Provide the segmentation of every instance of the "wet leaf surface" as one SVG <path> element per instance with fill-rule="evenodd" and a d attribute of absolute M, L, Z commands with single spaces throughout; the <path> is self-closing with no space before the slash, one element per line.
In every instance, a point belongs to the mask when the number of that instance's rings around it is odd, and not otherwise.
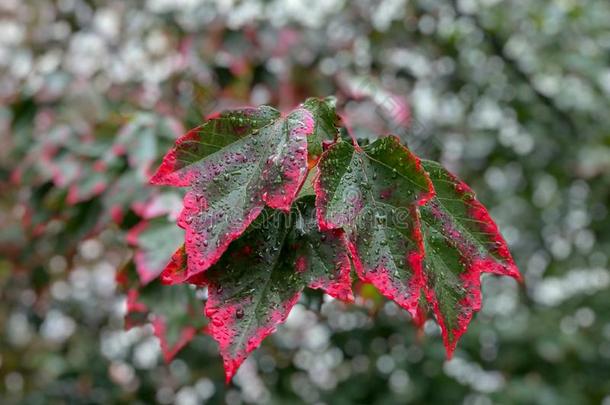
<path fill-rule="evenodd" d="M 511 276 L 518 280 L 522 280 L 520 274 L 511 256 L 506 243 L 485 207 L 476 199 L 473 191 L 464 183 L 436 162 L 424 161 L 423 166 L 430 176 L 436 191 L 436 196 L 420 208 L 423 240 L 425 251 L 423 266 L 425 282 L 425 294 L 441 327 L 447 354 L 451 356 L 460 337 L 466 330 L 474 312 L 478 311 L 481 306 L 480 277 L 482 273 L 491 273 Z"/>
<path fill-rule="evenodd" d="M 338 231 L 318 231 L 313 198 L 308 197 L 298 201 L 290 215 L 276 210 L 266 209 L 242 236 L 232 243 L 219 262 L 203 274 L 190 279 L 190 283 L 207 285 L 209 295 L 205 312 L 210 321 L 209 332 L 218 343 L 225 367 L 228 382 L 249 353 L 258 347 L 264 338 L 274 332 L 276 327 L 284 321 L 306 287 L 321 289 L 330 295 L 346 301 L 352 301 L 350 264 L 342 233 Z M 178 249 L 162 276 L 163 282 L 170 283 L 183 278 L 182 272 L 186 272 L 186 253 L 184 249 Z"/>
<path fill-rule="evenodd" d="M 284 321 L 305 287 L 318 288 L 338 299 L 353 303 L 351 271 L 352 262 L 360 280 L 371 285 L 409 312 L 419 327 L 425 322 L 427 309 L 431 308 L 441 328 L 447 353 L 450 358 L 457 342 L 481 304 L 480 275 L 485 272 L 521 278 L 505 243 L 492 219 L 469 187 L 434 162 L 422 162 L 392 135 L 363 146 L 338 138 L 337 126 L 339 122 L 331 100 L 310 99 L 284 117 L 267 107 L 220 114 L 179 140 L 153 179 L 158 184 L 190 185 L 178 223 L 186 232 L 185 243 L 172 245 L 173 256 L 161 274 L 163 284 L 187 284 L 209 287 L 205 313 L 210 320 L 209 333 L 219 343 L 228 382 L 250 352 L 254 349 Z M 165 327 L 159 320 L 155 327 L 163 331 Z M 162 251 L 166 259 L 172 252 Z"/>
<path fill-rule="evenodd" d="M 319 175 L 315 183 L 319 224 L 324 229 L 345 229 L 353 261 L 359 277 L 377 287 L 387 298 L 392 299 L 415 316 L 422 282 L 420 271 L 423 248 L 419 240 L 419 226 L 415 211 L 416 207 L 429 199 L 433 192 L 431 184 L 418 159 L 402 146 L 395 137 L 385 137 L 362 149 L 357 148 L 344 141 L 332 147 L 323 156 L 319 165 Z"/>
<path fill-rule="evenodd" d="M 176 148 L 169 152 L 152 182 L 159 184 L 191 185 L 184 199 L 184 208 L 177 223 L 186 230 L 186 249 L 188 253 L 187 278 L 206 270 L 219 259 L 231 241 L 235 240 L 261 212 L 265 206 L 288 211 L 307 175 L 307 136 L 313 132 L 313 118 L 306 109 L 297 109 L 285 117 L 279 117 L 277 112 L 269 107 L 222 114 L 208 122 L 197 132 L 193 132 L 178 140 Z"/>

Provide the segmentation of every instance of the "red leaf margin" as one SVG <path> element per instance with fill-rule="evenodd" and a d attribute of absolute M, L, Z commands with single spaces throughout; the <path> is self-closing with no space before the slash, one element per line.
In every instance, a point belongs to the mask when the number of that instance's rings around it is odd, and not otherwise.
<path fill-rule="evenodd" d="M 299 291 L 283 302 L 279 308 L 274 310 L 268 318 L 268 322 L 255 331 L 255 335 L 250 337 L 246 343 L 246 348 L 235 355 L 231 352 L 234 342 L 235 334 L 232 329 L 227 327 L 227 321 L 239 319 L 238 312 L 244 304 L 236 303 L 227 306 L 221 299 L 222 285 L 206 277 L 207 273 L 201 273 L 187 279 L 187 283 L 199 286 L 207 286 L 209 295 L 203 312 L 210 321 L 205 331 L 218 343 L 225 370 L 226 381 L 228 384 L 238 369 L 251 352 L 258 348 L 264 339 L 273 333 L 280 324 L 284 323 L 290 312 L 301 296 L 304 287 L 323 290 L 327 294 L 346 303 L 354 303 L 354 296 L 351 287 L 351 264 L 346 246 L 346 239 L 342 230 L 327 231 L 327 238 L 332 238 L 338 247 L 343 246 L 344 250 L 338 250 L 334 262 L 337 277 L 327 280 L 315 277 L 308 279 Z M 170 261 L 161 274 L 161 282 L 169 285 L 182 283 L 187 265 L 187 255 L 184 245 L 174 252 Z M 297 255 L 292 263 L 293 268 L 296 273 L 303 273 L 308 271 L 309 264 L 304 256 Z M 289 245 L 291 250 L 296 250 L 298 245 Z M 250 248 L 242 253 L 253 254 Z"/>
<path fill-rule="evenodd" d="M 268 323 L 257 330 L 255 335 L 248 339 L 246 349 L 233 358 L 230 352 L 231 344 L 234 336 L 225 326 L 225 319 L 236 319 L 239 304 L 222 306 L 215 302 L 212 293 L 209 297 L 205 307 L 205 314 L 210 320 L 208 327 L 208 332 L 218 343 L 225 370 L 226 383 L 229 383 L 243 362 L 251 352 L 259 347 L 264 339 L 275 332 L 278 325 L 284 323 L 293 307 L 294 307 L 300 298 L 302 292 L 298 292 L 288 300 L 282 303 L 282 307 L 273 311 Z M 213 284 L 208 284 L 208 291 L 219 288 Z"/>
<path fill-rule="evenodd" d="M 510 276 L 520 283 L 524 282 L 523 278 L 516 265 L 506 242 L 500 232 L 497 225 L 483 204 L 474 197 L 475 193 L 468 185 L 454 174 L 446 169 L 445 170 L 455 185 L 454 189 L 456 193 L 460 194 L 463 200 L 468 202 L 470 215 L 476 220 L 484 233 L 493 236 L 493 241 L 497 254 L 506 262 L 505 266 L 489 258 L 478 258 L 466 263 L 466 271 L 459 276 L 467 293 L 457 305 L 466 309 L 464 315 L 458 318 L 458 325 L 456 329 L 450 330 L 445 323 L 445 319 L 439 306 L 438 298 L 428 282 L 422 266 L 422 274 L 424 285 L 424 292 L 426 299 L 431 305 L 437 321 L 441 329 L 443 341 L 448 359 L 451 359 L 460 338 L 466 331 L 475 313 L 480 311 L 482 305 L 481 274 L 488 273 L 503 276 Z M 444 231 L 449 235 L 457 233 L 455 229 L 445 227 Z M 469 250 L 465 245 L 457 248 L 460 252 Z M 461 237 L 458 232 L 454 240 L 459 241 Z M 421 231 L 419 237 L 423 241 Z M 443 216 L 439 212 L 436 216 Z"/>
<path fill-rule="evenodd" d="M 412 238 L 416 243 L 417 249 L 406 258 L 413 271 L 413 276 L 409 281 L 409 290 L 416 292 L 406 300 L 401 299 L 386 281 L 379 287 L 379 280 L 372 280 L 365 272 L 355 244 L 348 240 L 347 246 L 357 274 L 363 282 L 376 284 L 382 294 L 395 302 L 408 311 L 417 326 L 421 328 L 427 317 L 420 303 L 422 295 L 431 304 L 436 319 L 441 329 L 448 360 L 452 358 L 459 338 L 465 333 L 474 313 L 480 311 L 482 295 L 480 277 L 483 272 L 514 277 L 519 283 L 524 281 L 516 266 L 506 243 L 484 205 L 474 198 L 474 193 L 468 185 L 449 172 L 456 184 L 456 191 L 469 201 L 471 215 L 481 224 L 484 232 L 493 235 L 497 254 L 508 264 L 504 266 L 488 258 L 472 260 L 469 264 L 466 271 L 459 276 L 467 293 L 458 305 L 462 308 L 466 308 L 465 314 L 458 318 L 458 327 L 452 330 L 448 329 L 434 291 L 430 286 L 423 265 L 426 255 L 421 228 L 419 208 L 425 205 L 437 195 L 432 182 L 423 166 L 420 159 L 396 139 L 403 149 L 416 164 L 416 170 L 426 173 L 428 184 L 428 192 L 421 194 L 409 209 L 414 224 Z M 318 225 L 321 230 L 338 229 L 342 226 L 326 219 L 323 209 L 326 193 L 320 183 L 320 170 L 317 166 L 313 184 L 316 197 L 316 206 Z M 357 154 L 361 149 L 356 140 L 352 139 Z"/>
<path fill-rule="evenodd" d="M 200 230 L 196 229 L 191 225 L 192 219 L 197 213 L 208 209 L 208 204 L 204 197 L 189 190 L 182 201 L 184 205 L 178 220 L 178 225 L 186 231 L 186 248 L 189 252 L 189 270 L 186 275 L 190 277 L 205 271 L 219 260 L 231 242 L 238 238 L 258 216 L 266 205 L 272 208 L 284 211 L 289 211 L 292 203 L 296 198 L 306 179 L 308 171 L 307 162 L 307 147 L 306 138 L 314 131 L 314 119 L 310 111 L 304 108 L 297 108 L 289 114 L 301 114 L 301 124 L 291 129 L 291 136 L 296 138 L 302 136 L 304 140 L 303 150 L 296 153 L 301 165 L 290 163 L 287 170 L 283 173 L 288 180 L 288 184 L 280 189 L 271 189 L 262 193 L 260 201 L 252 204 L 239 224 L 228 230 L 222 239 L 203 256 L 196 247 L 196 241 L 201 238 Z M 185 176 L 175 179 L 171 176 L 176 157 L 176 147 L 174 147 L 166 156 L 161 166 L 151 180 L 152 184 L 167 184 L 168 178 L 176 182 L 172 185 L 184 186 L 191 184 L 193 180 L 192 176 Z M 198 136 L 198 126 L 176 141 L 176 146 L 191 139 Z M 263 169 L 262 176 L 266 177 L 266 171 Z M 203 241 L 203 246 L 207 249 L 206 241 Z M 286 115 L 279 119 L 287 119 Z"/>
<path fill-rule="evenodd" d="M 425 253 L 417 209 L 418 206 L 422 206 L 435 197 L 436 193 L 430 177 L 424 169 L 420 158 L 403 145 L 398 137 L 389 135 L 405 154 L 410 161 L 414 163 L 414 170 L 425 175 L 428 190 L 421 191 L 410 207 L 408 207 L 410 216 L 414 223 L 412 238 L 416 243 L 416 250 L 411 252 L 406 258 L 413 271 L 413 275 L 409 283 L 409 289 L 416 292 L 407 299 L 401 299 L 387 280 L 382 280 L 382 287 L 378 288 L 385 297 L 394 301 L 403 308 L 408 311 L 417 326 L 423 323 L 422 313 L 419 307 L 420 295 L 425 282 L 423 272 L 423 261 Z M 316 171 L 313 182 L 313 186 L 316 197 L 316 214 L 320 230 L 333 230 L 342 229 L 341 225 L 332 222 L 325 218 L 324 209 L 326 193 L 321 184 L 321 170 L 316 165 Z M 367 276 L 355 244 L 346 239 L 347 246 L 359 279 L 366 283 L 379 285 L 379 279 L 375 280 Z M 355 139 L 351 139 L 356 153 L 364 153 Z M 330 149 L 325 151 L 321 159 L 328 153 Z M 384 274 L 380 270 L 378 274 Z"/>

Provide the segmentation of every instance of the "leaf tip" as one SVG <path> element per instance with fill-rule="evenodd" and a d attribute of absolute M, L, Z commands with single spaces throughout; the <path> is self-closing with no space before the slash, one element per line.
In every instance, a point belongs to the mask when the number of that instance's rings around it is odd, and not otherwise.
<path fill-rule="evenodd" d="M 413 317 L 412 318 L 415 325 L 418 329 L 419 330 L 423 330 L 423 327 L 426 321 L 426 311 L 422 304 L 420 303 L 417 307 L 417 308 Z"/>
<path fill-rule="evenodd" d="M 455 344 L 450 345 L 452 344 L 445 343 L 446 355 L 446 357 L 447 361 L 451 361 L 453 357 L 455 349 Z"/>
<path fill-rule="evenodd" d="M 225 373 L 225 384 L 226 386 L 230 385 L 231 382 L 242 362 L 236 359 L 232 359 L 224 358 L 223 361 Z"/>
<path fill-rule="evenodd" d="M 442 335 L 443 345 L 445 349 L 446 355 L 447 360 L 451 360 L 455 351 L 458 342 L 461 336 L 466 330 L 467 325 L 461 330 L 448 330 L 444 322 L 437 318 L 437 321 L 441 329 Z"/>
<path fill-rule="evenodd" d="M 510 267 L 507 274 L 515 279 L 519 285 L 524 286 L 525 286 L 525 279 L 518 269 L 515 265 L 511 266 Z"/>

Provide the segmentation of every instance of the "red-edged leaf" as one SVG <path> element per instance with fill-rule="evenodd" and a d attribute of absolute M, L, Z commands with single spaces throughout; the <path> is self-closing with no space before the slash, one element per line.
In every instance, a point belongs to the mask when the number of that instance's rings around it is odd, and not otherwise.
<path fill-rule="evenodd" d="M 137 288 L 132 288 L 127 291 L 126 302 L 126 311 L 124 319 L 125 323 L 125 329 L 128 330 L 136 326 L 142 326 L 147 322 L 148 310 L 147 306 L 139 301 L 139 292 Z"/>
<path fill-rule="evenodd" d="M 201 172 L 201 163 L 204 158 L 214 153 L 265 126 L 270 124 L 279 118 L 280 113 L 272 107 L 262 106 L 258 108 L 246 108 L 224 112 L 210 119 L 202 125 L 193 129 L 178 139 L 174 147 L 166 154 L 160 167 L 150 180 L 152 184 L 185 187 L 190 185 L 192 180 Z"/>
<path fill-rule="evenodd" d="M 188 259 L 185 245 L 182 245 L 174 252 L 170 260 L 162 272 L 160 278 L 161 282 L 168 285 L 177 284 L 184 282 L 191 284 L 203 286 L 205 282 L 201 274 L 198 274 L 189 278 L 187 275 Z"/>
<path fill-rule="evenodd" d="M 354 298 L 351 289 L 350 264 L 340 233 L 336 231 L 322 232 L 317 230 L 312 200 L 300 200 L 293 214 L 297 219 L 295 225 L 288 231 L 287 214 L 267 209 L 240 238 L 233 242 L 219 262 L 203 274 L 209 295 L 206 305 L 206 314 L 210 319 L 209 332 L 218 343 L 224 362 L 227 379 L 229 381 L 250 352 L 258 347 L 264 338 L 274 332 L 276 327 L 284 321 L 305 287 L 319 288 L 337 298 L 350 301 Z M 170 279 L 186 261 L 178 258 L 185 252 L 178 250 L 175 255 L 178 259 L 170 264 L 164 273 Z"/>
<path fill-rule="evenodd" d="M 243 237 L 234 242 L 217 265 L 205 273 L 209 294 L 205 309 L 205 313 L 210 320 L 209 331 L 213 338 L 218 342 L 220 353 L 223 358 L 226 376 L 228 383 L 250 351 L 258 347 L 264 338 L 274 332 L 276 326 L 284 321 L 299 298 L 303 286 L 297 274 L 282 258 L 280 254 L 286 232 L 278 226 L 271 229 L 256 228 L 245 233 Z"/>
<path fill-rule="evenodd" d="M 422 164 L 430 176 L 436 191 L 436 197 L 420 208 L 423 240 L 426 252 L 424 263 L 425 292 L 441 328 L 446 349 L 450 358 L 460 337 L 466 330 L 474 312 L 479 311 L 481 304 L 480 275 L 484 272 L 511 276 L 520 281 L 521 276 L 510 254 L 507 245 L 485 207 L 478 201 L 470 188 L 436 162 L 426 161 Z"/>
<path fill-rule="evenodd" d="M 184 176 L 191 177 L 191 188 L 184 198 L 184 208 L 177 223 L 186 230 L 186 247 L 188 258 L 187 278 L 204 271 L 217 261 L 231 242 L 238 237 L 261 212 L 265 206 L 288 211 L 307 175 L 307 136 L 313 132 L 313 119 L 311 113 L 304 109 L 297 109 L 284 118 L 280 118 L 246 137 L 238 140 L 189 167 Z"/>
<path fill-rule="evenodd" d="M 433 194 L 432 184 L 417 158 L 401 145 L 396 137 L 384 137 L 361 150 L 344 141 L 331 147 L 322 157 L 319 163 L 319 174 L 314 183 L 317 196 L 316 202 L 319 224 L 322 229 L 344 228 L 356 270 L 361 279 L 376 286 L 382 294 L 396 302 L 416 317 L 422 283 L 421 266 L 423 251 L 419 230 L 419 222 L 415 211 L 417 206 L 426 202 Z"/>
<path fill-rule="evenodd" d="M 161 217 L 142 221 L 132 228 L 127 235 L 127 242 L 136 247 L 134 259 L 136 268 L 142 284 L 146 284 L 155 279 L 163 271 L 175 250 L 183 243 L 184 237 L 184 231 L 176 226 L 175 222 L 171 222 L 165 217 Z"/>
<path fill-rule="evenodd" d="M 203 331 L 206 325 L 206 320 L 203 314 L 203 303 L 196 296 L 196 291 L 192 286 L 186 285 L 165 286 L 156 281 L 140 290 L 140 301 L 150 309 L 150 319 L 155 335 L 159 340 L 165 362 L 170 362 L 180 350 L 186 346 L 199 331 Z"/>

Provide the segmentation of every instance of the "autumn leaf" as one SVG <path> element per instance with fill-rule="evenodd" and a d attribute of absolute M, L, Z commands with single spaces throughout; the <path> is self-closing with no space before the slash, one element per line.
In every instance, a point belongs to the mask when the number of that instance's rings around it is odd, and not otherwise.
<path fill-rule="evenodd" d="M 436 162 L 424 161 L 423 166 L 430 176 L 437 195 L 420 208 L 423 240 L 425 251 L 423 263 L 426 296 L 441 327 L 444 343 L 450 358 L 460 337 L 465 332 L 474 312 L 479 311 L 481 304 L 480 276 L 483 272 L 511 276 L 520 281 L 521 276 L 511 256 L 506 243 L 485 207 L 476 199 L 473 191 L 464 183 Z"/>
<path fill-rule="evenodd" d="M 294 221 L 292 230 L 288 235 L 284 245 L 289 253 L 291 265 L 298 274 L 303 277 L 309 288 L 321 289 L 335 298 L 348 302 L 352 302 L 354 298 L 351 286 L 351 264 L 349 258 L 345 236 L 341 230 L 330 230 L 320 231 L 318 227 L 313 196 L 300 198 L 296 203 L 293 217 Z"/>
<path fill-rule="evenodd" d="M 265 206 L 288 212 L 307 175 L 308 136 L 322 137 L 323 127 L 316 127 L 312 113 L 306 108 L 298 108 L 283 118 L 272 107 L 261 107 L 257 109 L 245 109 L 221 114 L 177 141 L 176 147 L 168 153 L 157 173 L 151 181 L 156 184 L 191 185 L 184 199 L 184 208 L 177 223 L 186 230 L 186 250 L 188 254 L 187 279 L 206 270 L 217 261 L 231 242 L 236 239 L 261 212 Z M 329 107 L 319 108 L 326 113 Z"/>
<path fill-rule="evenodd" d="M 520 276 L 505 242 L 484 206 L 476 199 L 471 189 L 437 163 L 427 161 L 423 164 L 393 137 L 385 137 L 363 148 L 343 142 L 331 147 L 323 156 L 319 164 L 319 174 L 314 183 L 317 196 L 318 219 L 321 229 L 344 229 L 347 235 L 351 254 L 359 277 L 377 287 L 381 293 L 410 312 L 416 324 L 421 325 L 425 319 L 423 297 L 430 304 L 441 328 L 448 357 L 451 357 L 459 338 L 465 331 L 473 315 L 481 307 L 480 275 L 485 272 L 511 276 L 520 280 Z"/>
<path fill-rule="evenodd" d="M 322 157 L 319 163 L 319 174 L 314 183 L 317 196 L 316 202 L 319 224 L 322 229 L 344 229 L 349 242 L 349 246 L 358 276 L 365 282 L 373 284 L 386 297 L 395 301 L 415 317 L 422 283 L 420 270 L 423 251 L 419 235 L 419 223 L 415 210 L 417 206 L 425 203 L 433 194 L 432 184 L 417 158 L 401 145 L 398 139 L 390 136 L 378 140 L 362 149 L 347 142 L 341 142 L 331 147 Z"/>
<path fill-rule="evenodd" d="M 190 185 L 178 223 L 186 232 L 185 244 L 176 249 L 160 277 L 164 284 L 189 284 L 209 287 L 205 312 L 211 321 L 208 331 L 219 344 L 228 382 L 248 355 L 284 321 L 305 287 L 318 288 L 340 300 L 354 302 L 351 284 L 351 262 L 361 282 L 369 284 L 408 311 L 420 327 L 425 320 L 427 308 L 431 307 L 441 328 L 448 358 L 481 303 L 480 274 L 486 272 L 520 278 L 507 246 L 486 209 L 475 198 L 471 189 L 435 162 L 422 162 L 393 136 L 387 136 L 365 146 L 339 139 L 337 126 L 339 122 L 331 99 L 310 99 L 284 117 L 269 107 L 232 111 L 213 117 L 199 129 L 184 136 L 168 154 L 152 181 L 161 184 Z"/>
<path fill-rule="evenodd" d="M 218 343 L 224 362 L 227 379 L 229 381 L 250 352 L 258 347 L 264 338 L 274 332 L 275 328 L 284 321 L 305 287 L 318 288 L 339 299 L 351 302 L 353 298 L 351 287 L 350 264 L 342 233 L 338 231 L 318 231 L 313 199 L 307 196 L 297 202 L 290 216 L 277 210 L 266 209 L 244 234 L 231 245 L 220 261 L 203 274 L 190 279 L 191 283 L 208 285 L 209 295 L 205 311 L 210 321 L 209 332 Z M 185 277 L 179 273 L 186 271 L 185 249 L 178 249 L 162 276 L 163 281 L 170 284 Z"/>

